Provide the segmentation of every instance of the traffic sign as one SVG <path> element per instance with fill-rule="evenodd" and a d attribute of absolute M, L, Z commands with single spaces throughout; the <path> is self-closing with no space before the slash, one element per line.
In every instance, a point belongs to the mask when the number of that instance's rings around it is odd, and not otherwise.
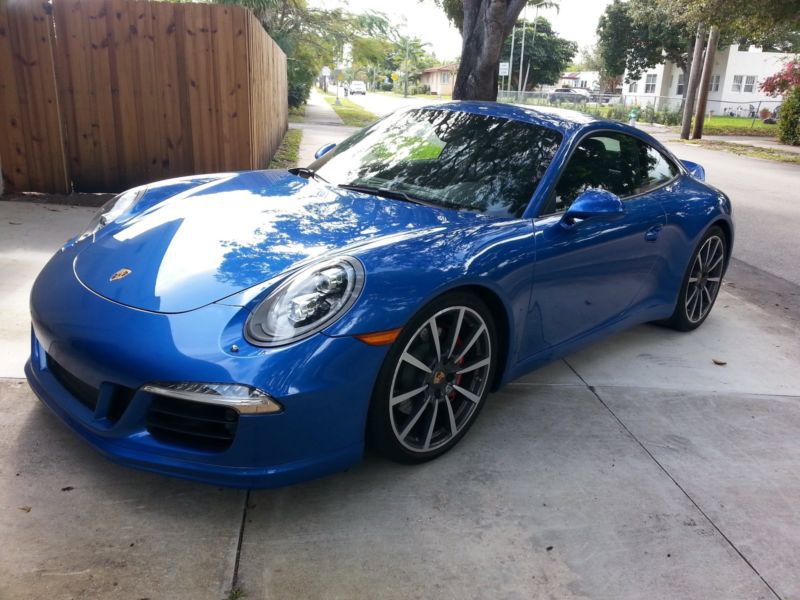
<path fill-rule="evenodd" d="M 321 75 L 325 77 L 329 77 L 331 74 L 331 70 L 328 66 L 324 66 L 321 71 Z"/>
<path fill-rule="evenodd" d="M 508 76 L 509 74 L 509 62 L 500 62 L 499 65 L 499 76 Z"/>
<path fill-rule="evenodd" d="M 392 73 L 391 75 L 391 79 L 396 82 L 397 81 L 399 80 L 399 75 L 396 73 Z"/>

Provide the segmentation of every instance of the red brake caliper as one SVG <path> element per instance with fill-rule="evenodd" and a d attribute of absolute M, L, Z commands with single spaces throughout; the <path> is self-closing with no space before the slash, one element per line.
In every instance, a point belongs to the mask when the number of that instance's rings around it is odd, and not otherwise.
<path fill-rule="evenodd" d="M 454 379 L 453 384 L 456 385 L 460 385 L 461 381 L 463 377 L 463 374 L 457 374 Z M 456 390 L 451 390 L 448 394 L 448 398 L 451 400 L 455 399 L 456 394 Z M 456 364 L 463 365 L 465 361 L 465 357 L 462 357 Z M 462 339 L 457 338 L 456 343 L 456 348 Z"/>

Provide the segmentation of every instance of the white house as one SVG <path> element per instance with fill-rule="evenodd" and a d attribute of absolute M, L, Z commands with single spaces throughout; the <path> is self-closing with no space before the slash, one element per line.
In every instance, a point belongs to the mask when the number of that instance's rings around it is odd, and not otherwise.
<path fill-rule="evenodd" d="M 558 87 L 571 87 L 582 88 L 590 90 L 597 90 L 600 86 L 600 75 L 598 71 L 587 71 L 583 72 L 566 72 L 562 74 L 558 82 Z"/>
<path fill-rule="evenodd" d="M 781 102 L 780 97 L 771 97 L 759 90 L 759 84 L 767 77 L 777 72 L 794 55 L 789 53 L 767 52 L 753 46 L 743 50 L 734 45 L 716 52 L 709 88 L 707 107 L 709 114 L 747 116 L 756 115 L 763 109 L 774 110 Z M 650 105 L 658 109 L 676 110 L 680 107 L 685 85 L 683 72 L 670 61 L 643 72 L 639 80 L 623 84 L 623 98 L 625 104 Z"/>

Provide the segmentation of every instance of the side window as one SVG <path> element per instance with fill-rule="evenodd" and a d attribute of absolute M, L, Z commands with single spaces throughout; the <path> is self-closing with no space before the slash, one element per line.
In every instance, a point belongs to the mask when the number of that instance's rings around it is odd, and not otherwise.
<path fill-rule="evenodd" d="M 641 147 L 642 180 L 636 193 L 642 193 L 659 186 L 676 177 L 679 173 L 678 167 L 672 161 L 668 159 L 659 151 L 645 143 L 637 140 L 638 143 Z"/>
<path fill-rule="evenodd" d="M 554 191 L 541 214 L 552 214 L 565 211 L 580 194 L 589 189 L 600 189 L 609 191 L 617 195 L 622 199 L 641 193 L 658 186 L 676 176 L 679 172 L 676 166 L 659 152 L 643 142 L 626 134 L 607 132 L 603 132 L 583 139 L 573 153 L 563 171 Z"/>

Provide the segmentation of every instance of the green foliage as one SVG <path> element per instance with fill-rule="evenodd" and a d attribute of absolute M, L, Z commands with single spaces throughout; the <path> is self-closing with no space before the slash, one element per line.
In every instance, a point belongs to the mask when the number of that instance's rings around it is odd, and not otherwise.
<path fill-rule="evenodd" d="M 534 40 L 534 22 L 518 21 L 518 28 L 514 37 L 514 61 L 511 77 L 511 88 L 517 88 L 519 79 L 520 55 L 522 44 L 522 32 L 524 27 L 525 35 L 524 60 L 522 64 L 522 80 L 526 85 L 526 89 L 531 89 L 540 84 L 553 84 L 557 82 L 560 76 L 566 69 L 577 52 L 577 45 L 573 42 L 560 37 L 554 32 L 550 23 L 545 17 L 539 17 L 536 22 L 536 35 Z M 501 55 L 507 60 L 511 53 L 511 37 L 506 37 Z M 525 77 L 526 71 L 528 74 L 526 83 Z"/>
<path fill-rule="evenodd" d="M 309 8 L 305 0 L 206 0 L 222 4 L 236 4 L 251 10 L 269 34 L 287 56 L 288 102 L 290 107 L 297 107 L 307 100 L 312 84 L 323 66 L 333 64 L 341 54 L 344 44 L 366 37 L 386 36 L 391 28 L 385 16 L 373 11 L 355 15 L 339 9 L 328 10 Z M 369 44 L 361 43 L 358 50 L 363 53 L 370 53 L 365 47 Z M 372 53 L 376 45 L 372 44 Z"/>
<path fill-rule="evenodd" d="M 720 27 L 722 38 L 730 40 L 742 38 L 757 44 L 784 41 L 800 30 L 800 9 L 797 0 L 695 0 L 688 2 L 684 0 L 649 0 L 648 3 L 658 7 L 670 21 L 686 23 L 690 29 L 695 29 L 699 23 Z"/>
<path fill-rule="evenodd" d="M 297 166 L 299 155 L 299 148 L 302 137 L 302 129 L 289 128 L 286 132 L 280 146 L 271 160 L 269 167 L 271 169 L 284 169 Z"/>
<path fill-rule="evenodd" d="M 778 120 L 778 137 L 781 142 L 792 145 L 800 145 L 800 87 L 793 87 L 787 94 L 781 107 Z"/>
<path fill-rule="evenodd" d="M 430 93 L 430 87 L 426 84 L 417 84 L 409 88 L 409 93 L 413 95 L 422 95 Z"/>
<path fill-rule="evenodd" d="M 686 71 L 695 30 L 685 22 L 675 20 L 670 12 L 651 0 L 631 0 L 627 2 L 615 0 L 606 9 L 599 21 L 597 30 L 598 38 L 598 52 L 602 67 L 601 72 L 608 77 L 621 76 L 627 68 L 629 80 L 638 80 L 643 71 L 669 60 Z"/>

